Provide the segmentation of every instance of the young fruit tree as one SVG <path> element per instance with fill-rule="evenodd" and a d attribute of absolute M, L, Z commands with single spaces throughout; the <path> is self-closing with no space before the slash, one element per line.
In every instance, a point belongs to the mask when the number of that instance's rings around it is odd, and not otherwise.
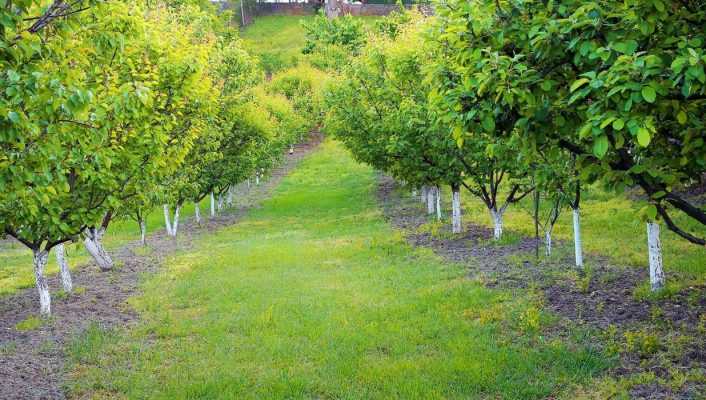
<path fill-rule="evenodd" d="M 456 60 L 455 68 L 448 70 L 458 83 L 467 83 L 471 91 L 490 93 L 512 117 L 514 132 L 521 137 L 526 147 L 560 147 L 575 155 L 581 179 L 589 183 L 599 181 L 618 191 L 634 187 L 641 188 L 646 198 L 643 215 L 647 223 L 651 286 L 656 291 L 664 285 L 658 221 L 662 221 L 667 228 L 691 243 L 705 246 L 706 211 L 682 193 L 700 180 L 706 170 L 706 144 L 703 136 L 706 105 L 706 32 L 702 29 L 706 18 L 706 11 L 695 1 L 672 2 L 656 1 L 605 1 L 600 3 L 576 1 L 542 2 L 487 1 L 455 2 L 442 12 L 442 40 Z M 481 79 L 492 71 L 494 79 Z"/>

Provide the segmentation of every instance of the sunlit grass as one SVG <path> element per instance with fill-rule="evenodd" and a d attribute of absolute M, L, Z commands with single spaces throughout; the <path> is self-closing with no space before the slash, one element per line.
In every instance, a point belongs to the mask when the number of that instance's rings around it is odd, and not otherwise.
<path fill-rule="evenodd" d="M 144 323 L 129 332 L 92 330 L 70 345 L 73 367 L 71 393 L 78 397 L 113 397 L 164 399 L 359 398 L 503 398 L 530 399 L 562 394 L 567 387 L 586 381 L 607 366 L 605 359 L 585 345 L 544 339 L 543 332 L 549 320 L 531 292 L 509 292 L 488 289 L 466 278 L 465 267 L 446 264 L 426 249 L 413 249 L 384 221 L 375 200 L 376 178 L 369 168 L 355 163 L 337 143 L 329 141 L 280 184 L 273 197 L 239 224 L 201 238 L 192 249 L 167 260 L 163 272 L 146 281 L 143 295 L 132 300 Z"/>

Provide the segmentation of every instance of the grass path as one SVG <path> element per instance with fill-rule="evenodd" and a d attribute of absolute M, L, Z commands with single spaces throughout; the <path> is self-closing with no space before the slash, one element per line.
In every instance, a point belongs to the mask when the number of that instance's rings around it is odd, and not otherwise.
<path fill-rule="evenodd" d="M 144 294 L 133 301 L 144 322 L 130 331 L 103 331 L 95 326 L 68 347 L 73 363 L 69 391 L 76 396 L 165 399 L 302 398 L 542 398 L 554 394 L 562 394 L 575 383 L 582 383 L 606 367 L 606 360 L 585 346 L 544 338 L 542 331 L 548 321 L 528 293 L 489 290 L 467 279 L 462 266 L 446 265 L 428 251 L 413 249 L 383 220 L 375 201 L 376 176 L 369 168 L 355 163 L 335 142 L 328 141 L 279 186 L 273 197 L 239 224 L 201 238 L 189 252 L 169 258 L 163 272 L 146 281 Z"/>

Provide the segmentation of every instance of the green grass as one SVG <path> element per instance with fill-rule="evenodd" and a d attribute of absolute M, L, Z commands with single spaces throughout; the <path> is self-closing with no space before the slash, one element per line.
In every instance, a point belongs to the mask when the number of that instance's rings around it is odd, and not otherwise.
<path fill-rule="evenodd" d="M 615 195 L 604 191 L 597 187 L 592 187 L 583 194 L 581 209 L 582 237 L 585 252 L 596 255 L 607 256 L 615 263 L 646 268 L 648 264 L 646 228 L 639 215 L 641 205 L 624 195 Z M 706 283 L 706 248 L 691 244 L 676 235 L 662 225 L 662 238 L 664 266 L 668 280 L 672 279 L 677 286 Z M 531 215 L 532 201 L 529 195 L 521 204 L 510 206 L 504 218 L 504 229 L 528 236 L 534 236 L 534 227 Z M 462 198 L 465 223 L 474 223 L 491 227 L 492 225 L 486 206 L 479 200 L 463 190 Z M 572 215 L 570 210 L 564 210 L 555 227 L 554 238 L 573 241 Z M 699 232 L 700 236 L 706 236 L 704 227 L 680 217 L 676 221 L 686 224 L 692 232 Z M 447 190 L 443 194 L 446 205 L 450 208 L 451 193 Z"/>
<path fill-rule="evenodd" d="M 24 246 L 16 242 L 0 242 L 0 296 L 11 294 L 21 289 L 35 286 L 35 280 L 32 265 L 32 253 Z M 104 240 L 104 244 L 109 251 L 115 250 L 129 242 L 139 240 L 140 235 L 139 228 L 135 222 L 127 220 L 114 221 L 110 226 Z M 82 242 L 65 245 L 68 263 L 69 262 L 71 269 L 90 261 L 90 256 L 86 251 Z M 148 234 L 164 228 L 163 215 L 161 209 L 156 209 L 146 217 Z M 58 274 L 58 266 L 52 252 L 47 268 L 47 274 Z M 187 218 L 193 216 L 194 210 L 193 204 L 187 204 L 182 208 L 181 218 Z M 208 205 L 205 199 L 202 203 L 202 211 Z"/>
<path fill-rule="evenodd" d="M 301 52 L 305 43 L 305 31 L 301 24 L 306 21 L 312 20 L 314 16 L 265 16 L 255 18 L 254 22 L 245 29 L 241 35 L 244 41 L 246 49 L 252 54 L 258 57 L 265 72 L 272 73 L 296 66 L 305 57 Z"/>
<path fill-rule="evenodd" d="M 465 267 L 444 263 L 427 249 L 413 249 L 384 221 L 375 199 L 376 179 L 372 170 L 354 162 L 338 144 L 329 140 L 278 187 L 273 197 L 235 226 L 201 237 L 190 250 L 166 260 L 163 272 L 146 280 L 142 296 L 132 299 L 144 322 L 131 331 L 103 331 L 94 327 L 69 346 L 73 373 L 69 388 L 73 396 L 165 399 L 326 398 L 364 399 L 375 398 L 478 398 L 532 399 L 565 394 L 568 387 L 586 382 L 609 365 L 591 346 L 545 338 L 543 332 L 552 321 L 530 292 L 492 290 L 466 278 Z"/>

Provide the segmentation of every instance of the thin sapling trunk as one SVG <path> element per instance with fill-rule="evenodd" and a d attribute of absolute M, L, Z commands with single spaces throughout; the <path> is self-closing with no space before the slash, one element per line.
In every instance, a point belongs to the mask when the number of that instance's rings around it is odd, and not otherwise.
<path fill-rule="evenodd" d="M 435 202 L 437 219 L 439 222 L 442 218 L 441 207 L 441 194 L 439 186 L 434 187 L 435 198 Z"/>
<path fill-rule="evenodd" d="M 647 224 L 648 250 L 649 254 L 650 282 L 652 291 L 657 291 L 664 287 L 665 281 L 665 276 L 663 271 L 662 252 L 660 237 L 660 227 L 658 223 L 650 220 Z"/>
<path fill-rule="evenodd" d="M 461 198 L 459 185 L 453 185 L 452 188 L 452 231 L 454 234 L 461 233 L 462 229 Z"/>
<path fill-rule="evenodd" d="M 215 207 L 215 197 L 213 192 L 210 192 L 210 216 L 213 217 L 214 217 L 216 212 Z"/>
<path fill-rule="evenodd" d="M 171 236 L 172 234 L 172 225 L 170 219 L 170 215 L 171 213 L 168 205 L 164 203 L 163 208 L 165 223 L 166 230 L 168 235 Z"/>

